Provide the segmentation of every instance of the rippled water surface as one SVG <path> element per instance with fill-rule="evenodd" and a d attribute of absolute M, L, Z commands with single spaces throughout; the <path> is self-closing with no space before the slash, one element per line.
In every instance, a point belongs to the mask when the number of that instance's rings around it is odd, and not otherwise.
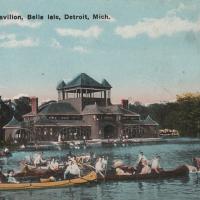
<path fill-rule="evenodd" d="M 200 199 L 200 174 L 198 180 L 196 174 L 190 174 L 188 177 L 176 179 L 158 180 L 136 181 L 110 182 L 103 182 L 99 184 L 91 184 L 73 187 L 54 189 L 37 190 L 29 191 L 0 192 L 0 199 L 11 200 L 21 200 L 32 199 L 37 200 L 61 199 L 65 200 L 72 199 L 76 200 L 83 199 L 87 200 L 94 199 L 98 200 L 102 199 L 109 200 L 119 200 L 123 199 L 130 200 L 136 199 L 149 200 L 163 200 L 168 199 L 172 200 L 196 199 Z M 110 165 L 113 159 L 123 159 L 126 164 L 134 164 L 137 158 L 138 151 L 143 151 L 149 159 L 153 157 L 153 155 L 158 154 L 161 156 L 161 164 L 163 168 L 174 168 L 179 165 L 186 164 L 191 164 L 191 158 L 195 156 L 200 157 L 200 141 L 192 139 L 177 139 L 175 140 L 168 140 L 167 143 L 161 144 L 150 144 L 110 147 L 100 147 L 94 148 L 94 147 L 85 149 L 75 150 L 76 154 L 86 153 L 92 151 L 99 155 L 104 155 L 108 156 Z M 0 160 L 0 165 L 2 165 L 6 168 L 15 168 L 19 165 L 19 161 L 28 155 L 32 154 L 34 152 L 14 152 L 11 158 Z M 44 151 L 44 155 L 48 157 L 55 156 L 63 156 L 70 150 L 64 149 L 60 150 Z"/>

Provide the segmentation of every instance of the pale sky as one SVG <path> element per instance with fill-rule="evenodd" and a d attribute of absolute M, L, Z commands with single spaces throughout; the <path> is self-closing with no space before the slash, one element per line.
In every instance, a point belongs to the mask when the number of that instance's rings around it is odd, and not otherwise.
<path fill-rule="evenodd" d="M 91 0 L 37 0 L 0 0 L 0 16 L 11 14 L 23 16 L 23 20 L 4 20 L 0 20 L 0 95 L 4 98 L 11 98 L 20 94 L 38 96 L 41 101 L 53 99 L 57 99 L 56 85 L 61 80 L 69 81 L 83 71 L 98 81 L 106 78 L 113 87 L 112 92 L 113 103 L 119 103 L 121 98 L 127 98 L 132 101 L 139 101 L 145 103 L 150 103 L 175 100 L 177 94 L 188 92 L 200 92 L 200 11 L 200 0 Z M 91 20 L 63 20 L 64 14 L 77 15 L 87 14 Z M 111 20 L 92 20 L 92 14 L 108 14 Z M 27 20 L 27 14 L 44 16 L 44 20 Z M 51 21 L 46 19 L 48 14 L 55 14 L 60 16 L 61 20 L 55 20 Z"/>

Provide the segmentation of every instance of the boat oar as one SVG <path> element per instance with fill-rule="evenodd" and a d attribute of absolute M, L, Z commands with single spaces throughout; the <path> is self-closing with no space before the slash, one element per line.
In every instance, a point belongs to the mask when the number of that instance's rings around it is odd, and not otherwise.
<path fill-rule="evenodd" d="M 88 182 L 93 182 L 97 180 L 97 176 L 95 180 L 89 180 L 82 177 L 79 177 L 82 179 Z M 93 172 L 97 173 L 94 171 L 93 171 Z"/>
<path fill-rule="evenodd" d="M 95 166 L 94 168 L 92 165 L 84 163 L 81 164 L 84 165 L 87 167 L 89 167 L 95 170 Z"/>
<path fill-rule="evenodd" d="M 106 177 L 107 171 L 108 159 L 108 155 L 106 161 L 107 159 L 107 162 L 105 167 L 104 180 L 104 182 Z"/>

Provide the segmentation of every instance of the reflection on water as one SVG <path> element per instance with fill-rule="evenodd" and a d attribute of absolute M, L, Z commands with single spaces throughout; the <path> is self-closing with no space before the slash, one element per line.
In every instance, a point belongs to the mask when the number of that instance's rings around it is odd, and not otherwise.
<path fill-rule="evenodd" d="M 172 199 L 176 200 L 183 199 L 183 200 L 190 199 L 199 199 L 200 191 L 200 175 L 190 174 L 189 177 L 175 179 L 136 181 L 110 182 L 103 182 L 99 184 L 90 184 L 81 186 L 53 189 L 26 191 L 0 192 L 0 199 L 5 200 L 26 200 L 24 199 L 33 200 L 61 199 L 66 200 L 93 200 L 91 199 L 100 200 L 104 199 L 107 200 L 136 199 L 149 200 Z M 176 141 L 165 143 L 167 144 L 145 145 L 135 145 L 112 147 L 102 147 L 76 150 L 72 153 L 87 153 L 92 151 L 99 155 L 105 154 L 104 155 L 109 157 L 109 165 L 111 165 L 113 159 L 123 159 L 125 163 L 132 165 L 136 162 L 138 151 L 143 151 L 148 158 L 152 158 L 155 154 L 159 154 L 161 157 L 161 164 L 163 168 L 172 168 L 186 163 L 191 164 L 191 158 L 195 156 L 200 156 L 200 141 L 192 141 L 184 139 L 180 143 Z M 0 165 L 9 168 L 15 168 L 19 165 L 19 161 L 25 158 L 25 156 L 32 154 L 34 152 L 14 152 L 13 157 L 0 160 Z M 44 155 L 48 157 L 54 156 L 61 157 L 65 155 L 70 150 L 64 149 L 61 151 L 57 150 L 49 151 L 45 151 Z"/>

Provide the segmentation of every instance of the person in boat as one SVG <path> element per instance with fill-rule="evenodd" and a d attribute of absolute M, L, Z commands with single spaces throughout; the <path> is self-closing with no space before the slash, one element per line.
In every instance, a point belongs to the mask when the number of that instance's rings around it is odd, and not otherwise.
<path fill-rule="evenodd" d="M 132 173 L 126 172 L 122 169 L 119 167 L 117 167 L 116 170 L 116 175 L 132 175 Z"/>
<path fill-rule="evenodd" d="M 139 174 L 147 174 L 151 173 L 151 169 L 148 164 L 147 160 L 146 160 L 142 158 L 141 158 L 140 162 L 141 168 L 139 172 Z"/>
<path fill-rule="evenodd" d="M 138 155 L 137 165 L 138 164 L 139 164 L 141 160 L 142 159 L 148 161 L 146 157 L 143 152 L 140 152 Z"/>
<path fill-rule="evenodd" d="M 43 159 L 43 153 L 40 153 L 36 154 L 34 161 L 35 168 L 36 167 L 42 165 L 43 164 L 47 162 L 45 161 L 47 160 Z"/>
<path fill-rule="evenodd" d="M 146 157 L 143 153 L 144 152 L 140 152 L 138 156 L 138 159 L 136 163 L 136 169 L 137 173 L 141 173 L 141 172 L 144 166 L 145 168 L 147 162 L 148 165 L 148 161 Z"/>
<path fill-rule="evenodd" d="M 193 158 L 193 161 L 192 159 L 194 167 L 196 167 L 197 171 L 199 171 L 200 169 L 200 158 Z"/>
<path fill-rule="evenodd" d="M 159 174 L 160 172 L 160 156 L 156 156 L 152 159 L 151 164 L 151 171 L 152 173 L 156 173 Z"/>
<path fill-rule="evenodd" d="M 90 160 L 92 165 L 94 165 L 96 160 L 96 154 L 94 152 L 90 152 Z"/>
<path fill-rule="evenodd" d="M 12 170 L 11 169 L 8 173 L 8 183 L 19 183 L 19 180 L 18 182 L 14 176 L 14 171 Z"/>
<path fill-rule="evenodd" d="M 103 170 L 105 170 L 107 167 L 107 159 L 103 158 L 105 157 L 103 156 L 102 155 L 101 160 Z"/>
<path fill-rule="evenodd" d="M 7 179 L 3 172 L 3 169 L 1 165 L 0 167 L 0 183 L 3 183 L 7 182 Z"/>
<path fill-rule="evenodd" d="M 49 168 L 53 171 L 57 171 L 59 168 L 59 164 L 54 158 L 50 161 L 49 166 Z"/>
<path fill-rule="evenodd" d="M 64 173 L 64 179 L 70 179 L 78 177 L 80 177 L 80 170 L 76 162 L 72 161 L 71 161 L 67 167 Z"/>
<path fill-rule="evenodd" d="M 97 160 L 97 161 L 95 165 L 95 169 L 96 173 L 102 175 L 100 176 L 104 177 L 103 172 L 105 171 L 105 167 L 104 169 L 105 165 L 102 163 L 102 159 L 100 156 Z"/>

